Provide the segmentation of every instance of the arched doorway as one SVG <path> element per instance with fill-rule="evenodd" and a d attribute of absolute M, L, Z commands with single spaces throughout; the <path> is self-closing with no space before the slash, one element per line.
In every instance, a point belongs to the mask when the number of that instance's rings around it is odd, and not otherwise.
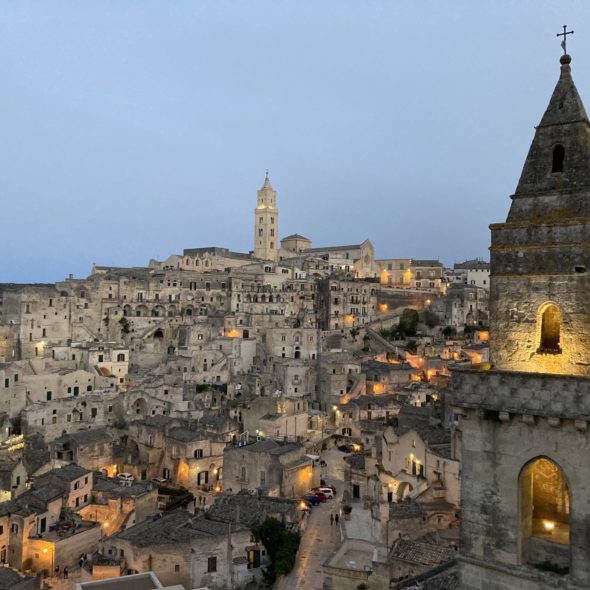
<path fill-rule="evenodd" d="M 553 461 L 545 457 L 540 457 L 531 461 L 522 469 L 519 480 L 520 500 L 521 553 L 523 563 L 538 565 L 549 561 L 554 567 L 569 571 L 570 551 L 570 493 L 568 484 L 562 469 Z"/>

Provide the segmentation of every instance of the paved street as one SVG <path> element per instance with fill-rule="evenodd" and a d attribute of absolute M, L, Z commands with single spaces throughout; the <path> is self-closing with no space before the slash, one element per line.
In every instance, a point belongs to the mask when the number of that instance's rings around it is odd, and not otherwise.
<path fill-rule="evenodd" d="M 335 499 L 329 500 L 312 509 L 307 528 L 303 535 L 301 543 L 296 566 L 292 572 L 277 584 L 277 590 L 321 590 L 323 581 L 323 572 L 322 565 L 329 556 L 340 544 L 340 526 L 330 525 L 330 514 L 334 514 L 339 511 L 342 491 L 344 462 L 342 452 L 335 450 L 331 450 L 322 454 L 322 458 L 327 462 L 327 469 L 324 478 L 327 484 L 335 485 L 338 493 Z"/>

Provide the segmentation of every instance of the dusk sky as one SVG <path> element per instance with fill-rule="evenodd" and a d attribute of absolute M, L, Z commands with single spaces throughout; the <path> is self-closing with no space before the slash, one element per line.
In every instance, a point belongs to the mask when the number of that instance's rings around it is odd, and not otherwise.
<path fill-rule="evenodd" d="M 3 0 L 0 9 L 0 124 L 1 282 L 47 282 L 90 275 L 92 263 L 140 266 L 190 247 L 223 246 L 240 251 L 252 250 L 255 197 L 268 167 L 280 210 L 280 236 L 301 232 L 317 246 L 357 243 L 371 238 L 378 258 L 438 258 L 448 265 L 474 256 L 488 259 L 489 223 L 504 221 L 534 132 L 559 76 L 560 45 L 555 35 L 565 23 L 576 32 L 567 39 L 574 79 L 586 106 L 590 109 L 590 0 L 519 1 L 269 0 L 52 1 Z"/>

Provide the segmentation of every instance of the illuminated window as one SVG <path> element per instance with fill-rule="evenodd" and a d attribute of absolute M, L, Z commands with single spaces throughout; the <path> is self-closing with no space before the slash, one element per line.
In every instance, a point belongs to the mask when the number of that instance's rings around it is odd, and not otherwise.
<path fill-rule="evenodd" d="M 520 478 L 521 510 L 520 516 L 522 540 L 523 561 L 534 565 L 543 562 L 551 554 L 551 562 L 565 571 L 569 566 L 569 553 L 567 549 L 570 543 L 570 496 L 568 486 L 561 468 L 551 460 L 541 457 L 532 461 L 522 470 Z M 550 544 L 554 544 L 552 549 Z"/>
<path fill-rule="evenodd" d="M 554 147 L 553 152 L 552 169 L 552 173 L 563 172 L 563 170 L 565 151 L 563 145 L 559 144 Z"/>
<path fill-rule="evenodd" d="M 560 340 L 560 336 L 561 314 L 559 308 L 553 304 L 549 304 L 542 310 L 540 318 L 541 325 L 540 340 L 538 352 L 542 353 L 555 354 L 561 353 Z"/>

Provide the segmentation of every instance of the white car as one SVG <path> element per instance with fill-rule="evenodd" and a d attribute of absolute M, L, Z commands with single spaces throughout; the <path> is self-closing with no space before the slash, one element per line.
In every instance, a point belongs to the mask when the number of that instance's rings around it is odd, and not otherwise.
<path fill-rule="evenodd" d="M 134 477 L 131 473 L 126 472 L 122 472 L 117 475 L 117 478 L 122 482 L 129 482 L 129 483 L 133 482 L 135 478 Z"/>
<path fill-rule="evenodd" d="M 320 487 L 316 488 L 313 488 L 312 492 L 319 492 L 323 493 L 326 497 L 327 499 L 331 499 L 335 497 L 335 495 L 332 489 L 328 487 Z"/>

